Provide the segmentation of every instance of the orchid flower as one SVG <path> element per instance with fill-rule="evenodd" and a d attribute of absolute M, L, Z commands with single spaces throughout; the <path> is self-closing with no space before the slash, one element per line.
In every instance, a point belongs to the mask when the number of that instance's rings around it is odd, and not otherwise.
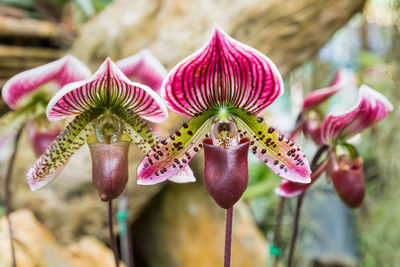
<path fill-rule="evenodd" d="M 274 128 L 266 124 L 263 118 L 256 116 L 283 93 L 283 83 L 280 74 L 272 61 L 258 51 L 235 40 L 224 33 L 220 28 L 216 27 L 210 41 L 201 49 L 180 62 L 168 75 L 161 88 L 161 94 L 171 110 L 190 119 L 182 128 L 157 144 L 155 148 L 147 154 L 140 164 L 138 170 L 138 184 L 151 185 L 164 181 L 186 166 L 203 147 L 208 147 L 205 152 L 206 167 L 205 178 L 206 185 L 213 195 L 224 194 L 226 199 L 216 202 L 222 207 L 229 208 L 239 199 L 247 184 L 247 147 L 277 174 L 292 181 L 308 183 L 310 171 L 307 159 L 297 146 L 290 139 L 286 138 Z M 211 168 L 223 170 L 217 173 L 225 176 L 218 180 L 212 173 Z M 212 190 L 212 184 L 220 189 Z"/>
<path fill-rule="evenodd" d="M 380 93 L 365 85 L 362 85 L 359 90 L 359 98 L 357 104 L 348 111 L 341 114 L 329 114 L 325 119 L 321 128 L 321 139 L 330 149 L 326 160 L 317 173 L 311 175 L 312 183 L 305 185 L 296 183 L 286 180 L 282 181 L 280 187 L 276 189 L 276 194 L 286 197 L 290 197 L 298 195 L 305 191 L 314 182 L 315 182 L 325 168 L 327 171 L 327 176 L 331 179 L 338 194 L 344 202 L 350 207 L 355 207 L 360 205 L 363 199 L 364 193 L 364 178 L 362 170 L 362 159 L 357 155 L 355 147 L 346 142 L 348 139 L 385 118 L 393 109 L 392 104 Z M 344 148 L 348 153 L 339 155 L 338 148 Z"/>
<path fill-rule="evenodd" d="M 14 76 L 6 82 L 2 90 L 2 95 L 4 102 L 13 110 L 4 115 L 0 120 L 0 148 L 4 145 L 13 140 L 18 130 L 26 123 L 29 139 L 36 155 L 38 156 L 42 154 L 49 143 L 53 141 L 60 131 L 61 126 L 57 124 L 50 124 L 45 116 L 46 107 L 50 99 L 60 88 L 69 83 L 88 78 L 91 74 L 90 70 L 81 62 L 73 56 L 68 55 L 55 61 L 49 63 L 20 73 Z"/>
<path fill-rule="evenodd" d="M 300 125 L 305 135 L 311 138 L 316 144 L 321 145 L 323 142 L 320 137 L 321 135 L 320 133 L 323 119 L 320 113 L 319 109 L 320 105 L 327 101 L 329 98 L 340 91 L 345 88 L 356 88 L 356 77 L 353 72 L 345 69 L 339 69 L 329 86 L 321 89 L 316 90 L 307 95 L 303 101 Z"/>
<path fill-rule="evenodd" d="M 147 152 L 156 144 L 156 138 L 144 120 L 157 123 L 165 120 L 167 116 L 167 109 L 160 97 L 148 86 L 129 80 L 111 59 L 107 58 L 90 80 L 80 81 L 68 84 L 61 89 L 50 101 L 46 113 L 48 118 L 52 121 L 72 116 L 76 116 L 73 120 L 51 145 L 47 148 L 44 154 L 36 161 L 27 174 L 27 180 L 31 190 L 37 190 L 50 182 L 64 166 L 72 155 L 83 145 L 88 142 L 92 158 L 93 178 L 93 183 L 97 190 L 101 199 L 105 201 L 116 198 L 124 190 L 128 177 L 128 167 L 127 158 L 130 141 L 136 144 L 142 151 Z"/>
<path fill-rule="evenodd" d="M 124 74 L 131 80 L 146 85 L 152 89 L 156 92 L 159 92 L 163 81 L 167 74 L 167 71 L 161 63 L 152 54 L 148 49 L 143 49 L 135 54 L 129 57 L 120 60 L 116 62 L 117 65 Z"/>

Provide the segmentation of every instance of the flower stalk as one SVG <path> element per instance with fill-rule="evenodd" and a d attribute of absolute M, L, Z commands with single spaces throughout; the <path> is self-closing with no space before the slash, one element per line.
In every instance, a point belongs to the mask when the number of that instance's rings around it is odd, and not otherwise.
<path fill-rule="evenodd" d="M 112 200 L 108 200 L 110 201 L 107 201 L 108 205 L 108 220 L 109 232 L 110 242 L 110 246 L 113 252 L 115 262 L 115 266 L 118 267 L 119 265 L 119 255 L 118 248 L 114 233 L 113 226 L 113 217 Z"/>
<path fill-rule="evenodd" d="M 227 209 L 226 212 L 226 223 L 225 242 L 224 261 L 224 267 L 230 267 L 231 265 L 231 256 L 232 236 L 233 216 L 233 205 L 232 207 Z"/>
<path fill-rule="evenodd" d="M 297 197 L 297 201 L 295 213 L 292 235 L 290 243 L 290 247 L 287 265 L 287 267 L 291 267 L 293 262 L 294 255 L 296 244 L 298 233 L 300 217 L 302 204 L 303 204 L 303 200 L 305 195 L 305 192 L 304 192 Z"/>
<path fill-rule="evenodd" d="M 16 267 L 16 261 L 15 250 L 13 233 L 12 224 L 10 217 L 11 209 L 10 203 L 11 195 L 10 184 L 14 167 L 14 164 L 18 147 L 19 141 L 22 133 L 23 127 L 23 125 L 18 131 L 16 136 L 14 140 L 14 144 L 13 151 L 11 156 L 7 170 L 4 188 L 5 192 L 5 199 L 4 204 L 7 221 L 9 234 L 10 243 L 12 260 L 12 267 Z"/>

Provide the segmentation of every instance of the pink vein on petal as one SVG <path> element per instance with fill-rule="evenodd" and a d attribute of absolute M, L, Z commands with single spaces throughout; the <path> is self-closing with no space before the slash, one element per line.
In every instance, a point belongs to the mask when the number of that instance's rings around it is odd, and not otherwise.
<path fill-rule="evenodd" d="M 384 118 L 393 110 L 393 106 L 387 98 L 380 93 L 371 88 L 366 85 L 362 85 L 359 90 L 359 98 L 356 105 L 348 111 L 337 115 L 331 114 L 326 117 L 321 128 L 321 134 L 322 138 L 325 142 L 329 142 L 339 137 L 350 137 L 360 132 L 366 128 L 378 122 Z"/>
<path fill-rule="evenodd" d="M 171 109 L 190 118 L 208 108 L 223 106 L 221 105 L 243 108 L 249 112 L 256 114 L 262 111 L 278 97 L 283 94 L 283 84 L 281 76 L 273 62 L 268 58 L 258 51 L 233 39 L 216 26 L 209 42 L 199 50 L 180 62 L 168 75 L 161 88 L 161 94 Z"/>
<path fill-rule="evenodd" d="M 89 78 L 91 74 L 90 70 L 80 61 L 76 58 L 70 55 L 67 55 L 57 60 L 49 63 L 20 73 L 14 76 L 6 82 L 2 90 L 2 96 L 6 104 L 13 109 L 16 109 L 20 107 L 19 100 L 28 95 L 40 87 L 50 82 L 53 82 L 58 85 L 57 90 L 69 83 Z"/>
<path fill-rule="evenodd" d="M 119 60 L 116 64 L 120 69 L 130 80 L 141 83 L 148 86 L 152 89 L 157 92 L 160 90 L 163 80 L 167 76 L 167 71 L 158 59 L 153 56 L 151 52 L 147 49 L 143 49 L 136 54 L 126 58 Z"/>
<path fill-rule="evenodd" d="M 101 107 L 124 107 L 134 112 L 144 118 L 152 122 L 161 122 L 165 120 L 167 116 L 167 112 L 166 107 L 161 98 L 151 89 L 148 86 L 130 81 L 121 71 L 111 59 L 107 58 L 90 80 L 71 83 L 65 86 L 51 99 L 47 108 L 47 115 L 50 120 L 56 120 L 61 119 L 70 115 L 76 115 L 92 108 Z"/>

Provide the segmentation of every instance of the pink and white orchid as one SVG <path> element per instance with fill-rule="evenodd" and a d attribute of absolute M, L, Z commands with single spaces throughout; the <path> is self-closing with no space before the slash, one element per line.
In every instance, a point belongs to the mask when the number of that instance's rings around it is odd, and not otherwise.
<path fill-rule="evenodd" d="M 58 134 L 60 130 L 60 125 L 49 125 L 45 115 L 46 107 L 50 99 L 60 88 L 69 83 L 88 78 L 91 74 L 90 70 L 81 62 L 70 54 L 55 61 L 20 73 L 14 76 L 6 82 L 2 90 L 2 97 L 5 102 L 12 110 L 0 119 L 0 147 L 13 139 L 17 132 L 26 122 L 32 146 L 36 154 L 39 155 L 43 153 L 43 147 L 46 147 Z"/>
<path fill-rule="evenodd" d="M 393 110 L 393 106 L 388 99 L 380 93 L 365 85 L 362 85 L 359 90 L 359 98 L 355 106 L 349 110 L 340 114 L 330 114 L 326 116 L 321 128 L 321 139 L 329 148 L 328 156 L 316 173 L 311 175 L 312 182 L 309 184 L 300 184 L 285 180 L 281 184 L 275 191 L 279 195 L 286 197 L 291 197 L 299 195 L 305 191 L 320 175 L 322 170 L 327 170 L 327 176 L 331 179 L 338 194 L 349 207 L 355 207 L 361 204 L 364 194 L 364 183 L 362 169 L 362 160 L 357 154 L 354 147 L 346 142 L 347 140 L 356 134 L 382 120 Z M 342 155 L 336 155 L 335 151 L 338 146 L 344 147 L 349 153 Z M 353 187 L 353 191 L 348 189 Z"/>
<path fill-rule="evenodd" d="M 130 81 L 111 59 L 107 58 L 90 80 L 80 81 L 68 84 L 61 89 L 50 101 L 47 107 L 47 117 L 52 121 L 72 116 L 77 116 L 47 149 L 43 155 L 37 160 L 27 174 L 27 180 L 31 190 L 37 190 L 50 182 L 64 166 L 72 155 L 84 144 L 88 141 L 92 156 L 94 173 L 93 182 L 102 200 L 109 200 L 118 196 L 125 186 L 127 179 L 127 152 L 129 142 L 134 142 L 143 152 L 148 152 L 156 144 L 156 137 L 143 119 L 153 122 L 162 122 L 167 116 L 166 106 L 158 95 L 146 85 Z M 103 171 L 99 171 L 99 165 L 103 167 Z M 112 157 L 118 153 L 119 157 Z"/>
<path fill-rule="evenodd" d="M 120 60 L 116 62 L 117 65 L 120 69 L 130 80 L 141 83 L 148 86 L 155 91 L 159 92 L 163 81 L 167 74 L 167 70 L 165 68 L 158 59 L 153 56 L 151 52 L 147 49 L 144 49 L 129 57 Z"/>
<path fill-rule="evenodd" d="M 298 182 L 308 183 L 310 179 L 310 171 L 307 159 L 297 146 L 290 139 L 286 138 L 275 129 L 264 122 L 262 117 L 256 116 L 278 98 L 283 92 L 283 84 L 281 76 L 276 67 L 271 60 L 258 51 L 233 39 L 223 32 L 220 28 L 216 27 L 210 41 L 198 51 L 183 60 L 169 73 L 162 86 L 161 91 L 162 96 L 173 111 L 192 119 L 188 122 L 183 124 L 181 129 L 170 135 L 168 139 L 162 141 L 142 160 L 138 170 L 138 183 L 146 185 L 155 184 L 164 181 L 186 166 L 203 147 L 203 140 L 210 136 L 212 140 L 212 145 L 217 145 L 226 149 L 232 148 L 240 144 L 240 139 L 246 138 L 251 151 L 255 154 L 276 173 L 285 178 Z M 240 165 L 230 163 L 232 167 Z M 236 182 L 228 179 L 224 179 L 228 182 Z M 237 196 L 230 199 L 237 199 Z M 231 203 L 224 208 L 235 203 Z"/>
<path fill-rule="evenodd" d="M 349 70 L 345 69 L 339 69 L 334 78 L 329 86 L 321 89 L 316 90 L 307 95 L 303 101 L 303 104 L 300 124 L 305 135 L 311 138 L 315 143 L 319 145 L 323 144 L 323 140 L 321 140 L 321 134 L 320 134 L 322 123 L 323 118 L 321 116 L 319 109 L 320 105 L 327 101 L 330 97 L 342 90 L 346 88 L 356 88 L 356 77 L 354 73 Z"/>

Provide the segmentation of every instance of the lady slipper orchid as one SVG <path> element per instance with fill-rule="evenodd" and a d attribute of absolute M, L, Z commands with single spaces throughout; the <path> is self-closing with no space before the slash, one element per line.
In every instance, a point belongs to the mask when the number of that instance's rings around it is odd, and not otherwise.
<path fill-rule="evenodd" d="M 356 86 L 356 77 L 353 72 L 345 69 L 339 69 L 334 78 L 329 86 L 321 89 L 316 90 L 307 95 L 303 101 L 302 111 L 301 118 L 301 123 L 304 134 L 312 139 L 317 145 L 323 145 L 323 140 L 321 140 L 321 134 L 322 118 L 318 109 L 320 105 L 327 101 L 330 97 L 337 93 L 341 90 L 345 88 L 352 88 Z"/>
<path fill-rule="evenodd" d="M 53 123 L 50 125 L 45 116 L 46 106 L 53 95 L 66 84 L 84 79 L 89 78 L 91 74 L 90 70 L 81 62 L 70 54 L 50 63 L 19 73 L 6 82 L 2 90 L 2 96 L 4 101 L 12 110 L 0 119 L 0 147 L 13 139 L 23 124 L 27 123 L 29 138 L 34 151 L 37 156 L 41 155 L 46 147 L 52 142 L 59 133 L 61 129 L 61 125 Z"/>
<path fill-rule="evenodd" d="M 393 109 L 392 104 L 380 93 L 365 85 L 362 85 L 359 90 L 359 99 L 356 105 L 348 111 L 341 114 L 329 114 L 325 119 L 321 128 L 321 140 L 331 148 L 327 158 L 318 173 L 311 175 L 312 182 L 306 185 L 284 180 L 275 192 L 279 195 L 286 197 L 290 197 L 299 195 L 303 192 L 319 177 L 321 169 L 326 169 L 328 178 L 331 179 L 338 194 L 344 202 L 350 207 L 355 207 L 361 204 L 364 194 L 364 180 L 362 170 L 362 159 L 358 157 L 355 148 L 351 145 L 347 143 L 347 140 L 356 134 L 378 122 L 385 118 Z M 338 147 L 344 148 L 348 153 L 338 155 L 336 152 Z"/>
<path fill-rule="evenodd" d="M 167 110 L 160 97 L 148 86 L 130 81 L 108 57 L 91 79 L 72 83 L 65 86 L 52 98 L 47 108 L 47 117 L 52 121 L 61 119 L 71 116 L 76 116 L 74 119 L 34 164 L 27 174 L 27 180 L 31 190 L 36 190 L 48 184 L 64 166 L 72 155 L 84 144 L 88 142 L 92 158 L 93 176 L 93 183 L 97 190 L 101 199 L 107 201 L 116 198 L 123 190 L 128 179 L 128 156 L 129 142 L 136 144 L 142 151 L 147 152 L 156 144 L 156 138 L 143 119 L 153 122 L 161 122 L 167 118 Z"/>
<path fill-rule="evenodd" d="M 162 86 L 161 93 L 170 108 L 175 112 L 190 118 L 189 122 L 183 124 L 181 129 L 170 135 L 168 139 L 162 141 L 142 160 L 138 170 L 138 183 L 148 185 L 162 182 L 186 166 L 201 149 L 205 146 L 205 179 L 207 188 L 222 207 L 229 208 L 239 199 L 247 184 L 247 152 L 247 146 L 251 147 L 251 151 L 255 154 L 278 175 L 296 182 L 309 183 L 310 170 L 307 159 L 294 142 L 280 134 L 272 127 L 267 125 L 262 118 L 256 116 L 283 93 L 283 84 L 280 74 L 272 61 L 258 51 L 239 42 L 226 35 L 220 28 L 216 27 L 210 41 L 201 49 L 182 61 L 169 73 Z"/>
<path fill-rule="evenodd" d="M 129 57 L 120 60 L 116 62 L 117 65 L 124 74 L 131 80 L 146 85 L 152 89 L 156 92 L 159 92 L 163 81 L 167 74 L 167 71 L 161 63 L 151 53 L 148 49 L 144 49 Z"/>

